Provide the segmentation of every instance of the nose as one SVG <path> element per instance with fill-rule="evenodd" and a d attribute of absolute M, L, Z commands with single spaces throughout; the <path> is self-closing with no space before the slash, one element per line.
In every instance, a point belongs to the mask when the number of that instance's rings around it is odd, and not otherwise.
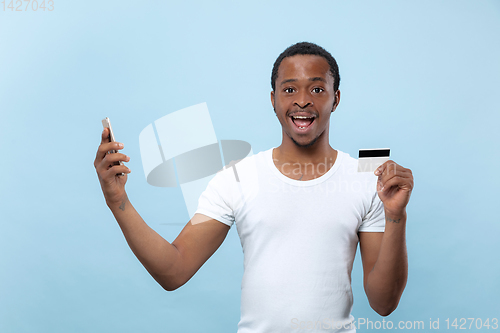
<path fill-rule="evenodd" d="M 301 108 L 302 109 L 313 105 L 313 103 L 312 99 L 310 95 L 307 90 L 303 90 L 297 94 L 296 95 L 296 100 L 295 98 L 294 104 Z"/>

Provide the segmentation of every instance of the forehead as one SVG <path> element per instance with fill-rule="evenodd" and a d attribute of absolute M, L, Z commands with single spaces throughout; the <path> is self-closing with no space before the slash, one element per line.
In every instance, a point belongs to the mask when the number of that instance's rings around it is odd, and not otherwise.
<path fill-rule="evenodd" d="M 284 58 L 281 63 L 278 70 L 278 80 L 277 84 L 280 84 L 282 80 L 294 79 L 319 77 L 323 78 L 327 81 L 332 80 L 333 82 L 333 77 L 330 71 L 330 67 L 327 61 L 323 57 L 316 55 L 296 55 Z"/>

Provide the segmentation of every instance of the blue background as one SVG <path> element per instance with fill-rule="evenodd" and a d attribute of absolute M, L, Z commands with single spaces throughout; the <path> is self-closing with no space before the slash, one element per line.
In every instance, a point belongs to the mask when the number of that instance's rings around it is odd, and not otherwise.
<path fill-rule="evenodd" d="M 155 188 L 146 183 L 140 158 L 138 135 L 144 127 L 168 113 L 206 101 L 218 139 L 238 139 L 250 142 L 255 153 L 281 144 L 281 129 L 270 104 L 270 73 L 274 60 L 288 45 L 305 40 L 320 44 L 338 59 L 341 77 L 341 103 L 331 120 L 331 145 L 356 157 L 358 148 L 390 147 L 392 159 L 414 171 L 415 187 L 408 209 L 407 239 L 409 256 L 409 281 L 398 308 L 387 320 L 422 321 L 441 319 L 441 331 L 445 331 L 445 318 L 500 318 L 499 217 L 499 169 L 500 1 L 459 1 L 276 1 L 223 2 L 55 1 L 53 11 L 13 11 L 0 9 L 0 332 L 235 332 L 239 318 L 240 286 L 243 269 L 241 247 L 234 227 L 219 250 L 185 286 L 168 294 L 152 279 L 130 251 L 103 198 L 93 165 L 101 131 L 101 118 L 110 117 L 118 140 L 124 143 L 132 173 L 126 186 L 131 201 L 149 225 L 168 240 L 173 241 L 189 218 L 179 188 Z M 362 269 L 357 258 L 352 277 L 355 317 L 382 320 L 368 305 L 362 286 Z"/>

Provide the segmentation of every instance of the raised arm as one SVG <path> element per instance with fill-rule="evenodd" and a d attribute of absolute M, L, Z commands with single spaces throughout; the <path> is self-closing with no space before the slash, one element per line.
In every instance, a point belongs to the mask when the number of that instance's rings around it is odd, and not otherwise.
<path fill-rule="evenodd" d="M 408 266 L 406 244 L 406 209 L 413 187 L 413 178 L 411 170 L 403 168 L 392 161 L 387 161 L 375 173 L 379 178 L 377 188 L 379 196 L 384 205 L 386 224 L 384 233 L 359 232 L 360 251 L 362 257 L 364 276 L 364 287 L 371 307 L 379 314 L 385 316 L 390 314 L 396 309 L 407 282 Z"/>
<path fill-rule="evenodd" d="M 170 243 L 148 226 L 134 208 L 129 200 L 124 187 L 130 170 L 125 165 L 113 165 L 118 161 L 128 162 L 130 158 L 122 153 L 106 154 L 111 150 L 123 150 L 123 145 L 116 142 L 109 142 L 108 129 L 103 130 L 101 143 L 98 149 L 94 163 L 106 202 L 116 219 L 132 251 L 151 275 L 164 289 L 169 291 L 174 290 L 186 283 L 221 245 L 229 230 L 229 226 L 200 214 L 196 214 L 186 225 L 174 242 Z M 122 177 L 120 173 L 126 173 Z"/>

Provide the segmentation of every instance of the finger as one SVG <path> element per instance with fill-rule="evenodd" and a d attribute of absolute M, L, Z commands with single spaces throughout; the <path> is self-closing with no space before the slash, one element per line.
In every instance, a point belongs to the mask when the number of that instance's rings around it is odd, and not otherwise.
<path fill-rule="evenodd" d="M 115 165 L 106 170 L 104 170 L 98 175 L 102 183 L 109 184 L 116 182 L 115 177 L 117 176 L 126 175 L 132 172 L 131 171 L 131 170 L 127 167 L 123 165 Z"/>
<path fill-rule="evenodd" d="M 393 163 L 393 161 L 392 160 L 388 160 L 378 167 L 374 172 L 375 175 L 378 176 L 382 174 L 386 170 L 389 163 Z"/>
<path fill-rule="evenodd" d="M 396 173 L 398 173 L 402 171 L 408 171 L 412 172 L 410 170 L 405 168 L 391 160 L 389 160 L 385 162 L 374 171 L 374 174 L 378 176 L 385 174 Z"/>
<path fill-rule="evenodd" d="M 110 142 L 109 127 L 108 129 L 107 127 L 103 129 L 102 134 L 101 140 L 101 144 Z"/>
<path fill-rule="evenodd" d="M 121 176 L 122 173 L 126 175 L 132 172 L 131 171 L 130 169 L 124 165 L 114 165 L 107 170 L 102 173 L 102 178 L 106 181 L 113 181 L 115 176 Z"/>
<path fill-rule="evenodd" d="M 395 176 L 386 182 L 381 185 L 383 185 L 380 191 L 385 192 L 394 187 L 398 187 L 402 189 L 412 190 L 412 183 L 410 179 L 405 177 Z"/>
<path fill-rule="evenodd" d="M 109 135 L 109 130 L 108 128 L 104 128 L 101 134 L 101 142 L 96 153 L 96 157 L 94 161 L 94 165 L 96 169 L 100 161 L 104 158 L 104 154 L 102 153 L 100 149 L 103 144 L 108 143 L 110 142 Z"/>
<path fill-rule="evenodd" d="M 96 159 L 95 166 L 97 173 L 100 174 L 104 172 L 114 165 L 115 165 L 121 162 L 127 162 L 131 160 L 128 156 L 121 153 L 114 153 L 112 154 L 105 154 L 104 159 L 103 157 L 100 161 Z"/>
<path fill-rule="evenodd" d="M 402 168 L 402 167 L 398 165 L 398 164 L 391 160 L 385 162 L 385 167 L 382 173 L 382 175 L 390 174 L 394 174 L 397 173 L 398 169 Z"/>
<path fill-rule="evenodd" d="M 381 165 L 381 166 L 374 172 L 378 174 L 377 187 L 377 191 L 381 190 L 389 180 L 395 177 L 412 178 L 411 170 L 405 168 L 399 165 L 393 161 L 389 160 Z"/>
<path fill-rule="evenodd" d="M 411 171 L 407 169 L 401 168 L 398 169 L 392 172 L 387 170 L 391 169 L 390 168 L 390 165 L 384 172 L 384 173 L 379 176 L 378 179 L 379 182 L 384 183 L 391 179 L 392 178 L 397 176 L 405 178 L 411 178 L 412 176 Z"/>
<path fill-rule="evenodd" d="M 109 152 L 113 150 L 119 150 L 123 149 L 124 145 L 122 143 L 116 142 L 106 142 L 108 143 L 103 143 L 98 147 L 98 151 L 97 151 L 94 165 L 97 167 L 97 163 L 98 165 L 105 157 L 108 153 Z"/>
<path fill-rule="evenodd" d="M 120 153 L 116 152 L 118 153 L 113 153 L 107 154 L 103 160 L 107 161 L 108 163 L 117 162 L 128 162 L 130 161 L 130 157 L 122 153 Z"/>
<path fill-rule="evenodd" d="M 120 153 L 113 153 L 111 154 L 106 154 L 104 158 L 102 159 L 98 165 L 98 169 L 99 171 L 103 171 L 107 170 L 114 165 L 119 162 L 129 162 L 131 158 L 124 154 Z"/>

